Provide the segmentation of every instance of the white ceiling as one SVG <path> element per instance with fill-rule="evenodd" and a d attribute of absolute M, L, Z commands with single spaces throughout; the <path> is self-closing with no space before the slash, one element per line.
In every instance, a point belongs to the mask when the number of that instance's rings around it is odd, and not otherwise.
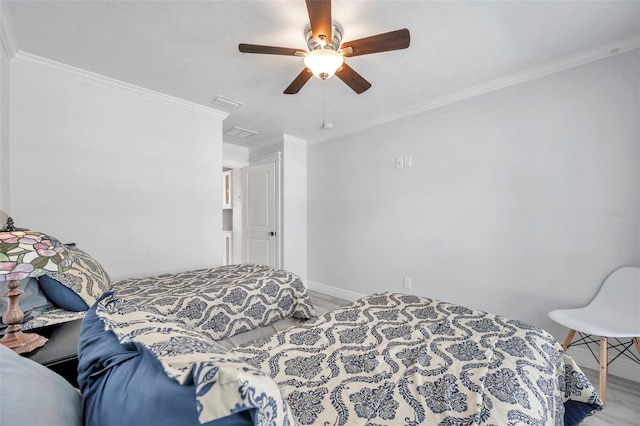
<path fill-rule="evenodd" d="M 640 46 L 640 1 L 535 1 L 359 1 L 333 0 L 333 16 L 344 28 L 343 42 L 402 28 L 410 29 L 411 43 L 409 49 L 348 58 L 348 64 L 373 84 L 372 88 L 359 96 L 335 76 L 325 82 L 326 120 L 334 125 L 333 129 L 323 129 L 323 83 L 314 77 L 295 95 L 283 95 L 283 91 L 303 68 L 302 58 L 238 53 L 238 43 L 247 43 L 298 48 L 306 48 L 303 32 L 309 21 L 304 0 L 278 1 L 103 1 L 80 1 L 5 1 L 12 24 L 18 50 L 210 107 L 209 101 L 219 95 L 239 101 L 244 105 L 231 113 L 224 123 L 225 130 L 235 126 L 255 131 L 259 134 L 243 141 L 225 134 L 225 141 L 251 147 L 280 140 L 284 133 L 314 142 L 338 136 L 442 102 L 457 93 L 478 91 L 478 86 L 511 76 L 536 73 L 573 58 L 590 58 L 595 54 L 602 56 L 615 47 L 626 49 Z"/>

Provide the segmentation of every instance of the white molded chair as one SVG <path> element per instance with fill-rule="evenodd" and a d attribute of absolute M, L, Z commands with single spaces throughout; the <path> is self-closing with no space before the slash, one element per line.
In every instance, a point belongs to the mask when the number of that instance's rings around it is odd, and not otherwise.
<path fill-rule="evenodd" d="M 606 386 L 607 368 L 610 363 L 623 354 L 634 361 L 640 364 L 640 358 L 630 350 L 635 343 L 636 349 L 640 354 L 640 267 L 623 267 L 616 270 L 607 277 L 594 299 L 585 307 L 573 309 L 562 309 L 551 311 L 548 315 L 554 321 L 571 329 L 563 344 L 564 350 L 573 345 L 586 345 L 599 342 L 590 335 L 600 336 L 599 371 L 599 390 L 602 401 L 606 403 Z M 618 351 L 617 355 L 609 362 L 608 357 L 608 349 L 614 349 Z M 573 341 L 576 330 L 581 338 Z M 617 343 L 612 345 L 607 338 L 615 339 Z M 620 338 L 630 338 L 632 341 L 621 342 Z M 589 348 L 594 357 L 599 357 Z"/>

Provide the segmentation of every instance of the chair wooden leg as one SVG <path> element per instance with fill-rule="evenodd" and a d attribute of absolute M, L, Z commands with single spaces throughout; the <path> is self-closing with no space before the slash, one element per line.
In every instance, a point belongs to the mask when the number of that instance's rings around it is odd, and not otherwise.
<path fill-rule="evenodd" d="M 600 342 L 600 360 L 599 383 L 599 391 L 603 404 L 606 404 L 606 389 L 607 369 L 608 365 L 607 346 L 608 345 L 606 337 L 601 337 Z"/>
<path fill-rule="evenodd" d="M 571 328 L 562 346 L 564 351 L 566 351 L 571 344 L 573 338 L 576 332 L 576 330 L 572 329 Z"/>
<path fill-rule="evenodd" d="M 638 353 L 640 354 L 640 337 L 635 337 L 634 340 Z"/>

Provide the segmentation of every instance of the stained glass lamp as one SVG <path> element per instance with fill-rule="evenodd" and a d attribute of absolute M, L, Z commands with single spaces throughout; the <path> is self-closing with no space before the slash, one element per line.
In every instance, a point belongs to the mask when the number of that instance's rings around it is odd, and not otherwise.
<path fill-rule="evenodd" d="M 14 230 L 10 227 L 0 231 L 0 283 L 6 281 L 8 290 L 1 296 L 9 299 L 7 310 L 2 317 L 2 321 L 7 325 L 4 336 L 0 341 L 4 345 L 18 353 L 29 352 L 44 345 L 48 339 L 34 333 L 23 333 L 19 324 L 24 318 L 24 312 L 20 309 L 18 300 L 23 291 L 19 290 L 19 281 L 31 277 L 37 277 L 50 272 L 63 272 L 69 268 L 72 263 L 69 253 L 61 243 L 55 239 L 39 232 L 27 230 Z"/>

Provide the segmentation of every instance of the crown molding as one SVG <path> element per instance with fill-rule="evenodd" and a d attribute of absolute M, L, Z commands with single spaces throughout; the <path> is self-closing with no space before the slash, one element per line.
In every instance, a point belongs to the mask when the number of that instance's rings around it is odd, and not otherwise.
<path fill-rule="evenodd" d="M 229 152 L 230 154 L 234 153 L 240 155 L 248 155 L 249 149 L 249 148 L 244 146 L 223 142 L 223 148 L 225 152 Z"/>
<path fill-rule="evenodd" d="M 205 115 L 222 120 L 228 117 L 228 113 L 207 107 L 188 101 L 158 92 L 114 79 L 88 71 L 31 54 L 19 50 L 12 59 L 13 63 L 20 64 L 40 69 L 56 74 L 71 78 L 88 83 L 125 93 L 135 95 L 167 104 L 173 105 L 185 110 Z"/>
<path fill-rule="evenodd" d="M 223 159 L 222 163 L 223 167 L 236 168 L 243 168 L 251 164 L 247 161 L 231 160 L 227 159 Z"/>
<path fill-rule="evenodd" d="M 281 137 L 277 137 L 275 138 L 256 145 L 249 147 L 249 152 L 252 153 L 266 148 L 270 146 L 275 145 L 282 143 L 284 139 Z"/>
<path fill-rule="evenodd" d="M 636 36 L 630 38 L 618 40 L 592 49 L 516 73 L 432 99 L 414 107 L 389 115 L 382 119 L 365 123 L 341 132 L 334 131 L 331 136 L 314 139 L 309 141 L 310 145 L 331 140 L 404 118 L 418 114 L 495 91 L 563 71 L 626 52 L 640 48 L 640 37 Z"/>
<path fill-rule="evenodd" d="M 299 137 L 294 136 L 284 133 L 283 136 L 283 142 L 289 142 L 305 146 L 309 145 L 308 144 L 307 140 Z"/>
<path fill-rule="evenodd" d="M 13 27 L 11 19 L 5 2 L 0 2 L 0 37 L 2 46 L 8 57 L 10 59 L 14 57 L 17 54 L 18 50 Z"/>
<path fill-rule="evenodd" d="M 223 142 L 223 167 L 241 168 L 247 166 L 249 163 L 249 149 L 246 147 Z"/>
<path fill-rule="evenodd" d="M 250 147 L 249 150 L 250 153 L 262 150 L 274 145 L 280 144 L 286 142 L 290 142 L 307 146 L 309 143 L 306 139 L 283 133 L 282 137 L 278 137 L 254 146 Z"/>

